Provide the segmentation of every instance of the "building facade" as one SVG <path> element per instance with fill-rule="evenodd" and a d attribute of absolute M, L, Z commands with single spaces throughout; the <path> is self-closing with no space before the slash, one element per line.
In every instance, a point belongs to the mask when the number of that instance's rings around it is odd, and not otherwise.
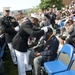
<path fill-rule="evenodd" d="M 71 0 L 62 0 L 62 2 L 64 5 L 68 5 L 73 1 Z M 75 3 L 75 0 L 74 1 Z"/>

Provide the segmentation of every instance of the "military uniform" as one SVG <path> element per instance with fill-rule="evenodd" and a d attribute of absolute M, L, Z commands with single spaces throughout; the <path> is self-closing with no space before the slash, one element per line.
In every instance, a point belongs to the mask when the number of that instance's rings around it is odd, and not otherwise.
<path fill-rule="evenodd" d="M 12 42 L 11 44 L 13 38 L 17 32 L 16 33 L 15 28 L 18 24 L 18 22 L 16 22 L 16 21 L 13 17 L 9 16 L 4 16 L 1 20 L 1 28 L 3 32 L 5 35 L 5 40 L 8 45 L 8 46 L 10 50 L 11 56 L 14 64 L 16 64 L 15 61 L 16 63 L 16 58 L 14 50 L 12 46 Z"/>
<path fill-rule="evenodd" d="M 31 65 L 29 65 L 29 56 L 30 52 L 28 50 L 28 42 L 27 44 L 29 36 L 36 37 L 41 36 L 45 33 L 44 32 L 43 30 L 35 31 L 33 30 L 33 26 L 30 20 L 29 20 L 25 22 L 24 22 L 20 28 L 20 29 L 16 35 L 13 39 L 12 44 L 13 44 L 13 48 L 14 48 L 16 53 L 18 64 L 18 74 L 21 75 L 26 75 L 26 72 L 24 71 L 28 71 L 32 69 Z"/>
<path fill-rule="evenodd" d="M 11 43 L 13 38 L 17 32 L 16 32 L 14 28 L 17 26 L 18 26 L 18 24 L 14 18 L 10 16 L 4 16 L 1 20 L 1 25 L 2 29 L 5 34 L 5 38 L 7 43 Z"/>

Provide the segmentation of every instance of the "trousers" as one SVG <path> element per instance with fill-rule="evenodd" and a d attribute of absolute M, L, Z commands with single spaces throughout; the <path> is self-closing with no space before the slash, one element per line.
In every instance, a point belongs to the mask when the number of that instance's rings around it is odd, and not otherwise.
<path fill-rule="evenodd" d="M 8 43 L 8 45 L 10 52 L 12 60 L 14 64 L 17 64 L 17 60 L 15 50 L 12 45 L 12 43 Z"/>
<path fill-rule="evenodd" d="M 18 75 L 26 75 L 26 71 L 28 71 L 32 70 L 32 66 L 30 65 L 29 64 L 29 57 L 30 51 L 24 52 L 22 52 L 15 50 L 17 58 L 18 64 Z"/>

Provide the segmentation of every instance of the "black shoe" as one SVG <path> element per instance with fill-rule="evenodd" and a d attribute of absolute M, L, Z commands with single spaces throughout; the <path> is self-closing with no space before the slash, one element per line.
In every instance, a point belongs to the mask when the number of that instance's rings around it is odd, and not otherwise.
<path fill-rule="evenodd" d="M 32 70 L 28 71 L 26 71 L 26 75 L 32 75 Z"/>
<path fill-rule="evenodd" d="M 14 64 L 15 67 L 17 67 L 17 64 Z"/>

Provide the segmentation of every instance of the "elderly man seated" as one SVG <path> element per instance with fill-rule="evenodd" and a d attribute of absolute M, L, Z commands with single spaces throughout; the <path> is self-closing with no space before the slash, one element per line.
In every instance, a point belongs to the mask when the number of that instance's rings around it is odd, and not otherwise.
<path fill-rule="evenodd" d="M 40 75 L 40 71 L 41 67 L 42 64 L 47 61 L 51 61 L 55 60 L 55 59 L 57 56 L 57 52 L 59 44 L 59 42 L 55 36 L 54 34 L 53 36 L 53 30 L 50 28 L 48 28 L 48 30 L 46 34 L 46 42 L 44 46 L 44 50 L 42 50 L 42 51 L 35 54 L 36 57 L 35 57 L 33 65 L 34 65 L 34 67 L 35 75 Z"/>

